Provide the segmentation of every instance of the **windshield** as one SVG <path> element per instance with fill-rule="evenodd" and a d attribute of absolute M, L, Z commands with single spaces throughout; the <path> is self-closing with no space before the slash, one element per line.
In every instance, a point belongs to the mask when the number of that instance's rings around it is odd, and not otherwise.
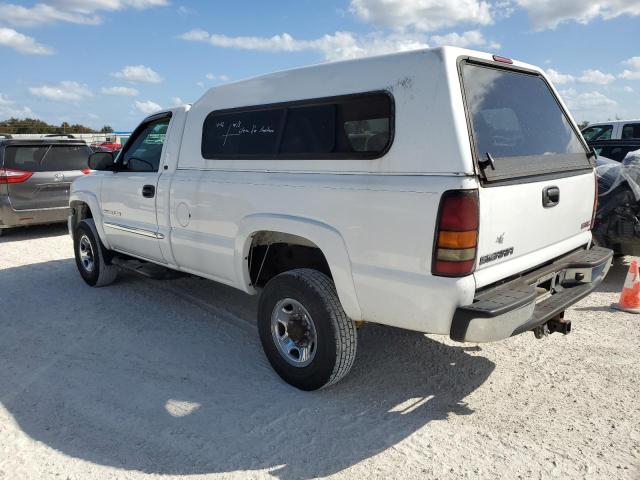
<path fill-rule="evenodd" d="M 464 92 L 479 164 L 483 164 L 490 154 L 496 169 L 484 168 L 485 178 L 490 179 L 536 175 L 550 172 L 590 167 L 585 148 L 567 118 L 554 95 L 541 76 L 510 70 L 494 68 L 467 62 L 462 67 Z"/>

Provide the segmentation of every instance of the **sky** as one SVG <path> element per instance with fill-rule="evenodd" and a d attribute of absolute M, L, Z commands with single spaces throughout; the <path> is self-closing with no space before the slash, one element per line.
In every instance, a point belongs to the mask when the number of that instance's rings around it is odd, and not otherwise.
<path fill-rule="evenodd" d="M 0 119 L 34 117 L 53 123 L 80 123 L 97 128 L 110 124 L 115 130 L 131 130 L 147 115 L 160 108 L 194 102 L 211 86 L 297 66 L 416 48 L 453 45 L 491 52 L 544 67 L 578 122 L 640 118 L 640 0 L 254 0 L 232 1 L 126 0 L 56 0 L 0 2 Z"/>

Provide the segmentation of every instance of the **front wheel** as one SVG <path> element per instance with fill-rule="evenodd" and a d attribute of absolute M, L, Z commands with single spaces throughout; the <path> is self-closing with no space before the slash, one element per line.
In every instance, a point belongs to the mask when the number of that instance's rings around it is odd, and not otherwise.
<path fill-rule="evenodd" d="M 355 359 L 357 343 L 356 325 L 345 313 L 340 303 L 332 280 L 321 272 L 309 269 L 297 269 L 280 274 L 269 281 L 265 287 L 260 299 L 258 317 L 258 325 L 261 342 L 266 355 L 274 370 L 288 383 L 303 390 L 316 390 L 336 383 L 349 372 Z"/>
<path fill-rule="evenodd" d="M 111 264 L 111 252 L 105 248 L 100 239 L 93 219 L 83 219 L 77 227 L 74 233 L 74 249 L 76 264 L 80 274 L 87 284 L 94 287 L 99 287 L 111 284 L 117 278 L 117 266 Z"/>

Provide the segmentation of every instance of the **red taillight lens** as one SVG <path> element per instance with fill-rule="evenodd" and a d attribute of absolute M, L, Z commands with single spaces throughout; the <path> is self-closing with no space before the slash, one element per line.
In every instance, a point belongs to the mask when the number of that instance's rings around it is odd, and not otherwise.
<path fill-rule="evenodd" d="M 507 57 L 500 56 L 496 55 L 493 55 L 493 60 L 499 62 L 507 64 L 513 64 L 513 60 Z"/>
<path fill-rule="evenodd" d="M 28 172 L 16 170 L 8 169 L 0 169 L 0 184 L 21 183 L 29 179 L 33 174 L 32 172 Z"/>
<path fill-rule="evenodd" d="M 479 203 L 477 190 L 453 190 L 444 193 L 440 203 L 437 228 L 434 243 L 432 270 L 433 275 L 455 277 L 468 275 L 473 272 L 477 250 L 479 219 Z"/>
<path fill-rule="evenodd" d="M 80 171 L 85 175 L 89 175 L 88 174 L 92 173 L 92 171 L 94 171 L 89 168 L 85 168 Z"/>

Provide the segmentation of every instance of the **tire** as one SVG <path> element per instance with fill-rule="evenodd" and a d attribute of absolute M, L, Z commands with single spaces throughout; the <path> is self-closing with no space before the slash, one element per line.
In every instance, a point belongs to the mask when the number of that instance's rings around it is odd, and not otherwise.
<path fill-rule="evenodd" d="M 297 269 L 277 275 L 267 283 L 260 298 L 258 314 L 258 326 L 260 338 L 265 353 L 274 370 L 288 383 L 302 390 L 311 391 L 330 386 L 343 378 L 350 370 L 355 360 L 357 345 L 356 325 L 345 313 L 339 301 L 333 281 L 321 272 L 310 269 Z"/>
<path fill-rule="evenodd" d="M 117 266 L 111 264 L 112 253 L 104 247 L 97 232 L 93 219 L 84 219 L 79 224 L 74 232 L 74 249 L 76 264 L 80 274 L 86 283 L 93 287 L 100 287 L 108 285 L 114 282 L 117 276 L 118 270 Z"/>

